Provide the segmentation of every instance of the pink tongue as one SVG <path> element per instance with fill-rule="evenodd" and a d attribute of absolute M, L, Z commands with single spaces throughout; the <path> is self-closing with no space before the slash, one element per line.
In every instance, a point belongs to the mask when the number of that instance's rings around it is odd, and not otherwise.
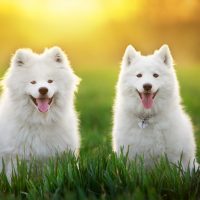
<path fill-rule="evenodd" d="M 153 94 L 149 93 L 147 94 L 143 93 L 141 94 L 142 100 L 142 101 L 144 108 L 149 109 L 153 106 Z"/>
<path fill-rule="evenodd" d="M 48 98 L 42 99 L 38 99 L 40 98 L 36 99 L 37 105 L 38 108 L 40 112 L 47 112 L 50 106 L 49 105 L 49 99 Z"/>

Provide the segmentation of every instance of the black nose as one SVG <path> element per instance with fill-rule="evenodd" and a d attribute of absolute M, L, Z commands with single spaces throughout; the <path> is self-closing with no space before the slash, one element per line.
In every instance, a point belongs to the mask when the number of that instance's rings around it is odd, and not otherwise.
<path fill-rule="evenodd" d="M 150 91 L 152 89 L 152 85 L 148 83 L 146 84 L 144 84 L 143 87 L 145 91 Z"/>
<path fill-rule="evenodd" d="M 48 89 L 46 87 L 43 87 L 39 88 L 39 93 L 42 95 L 46 95 L 48 93 Z"/>

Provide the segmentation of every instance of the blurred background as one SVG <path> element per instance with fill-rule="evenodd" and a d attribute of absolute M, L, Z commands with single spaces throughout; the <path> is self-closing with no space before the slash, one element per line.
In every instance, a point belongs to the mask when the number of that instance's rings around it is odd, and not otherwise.
<path fill-rule="evenodd" d="M 160 47 L 164 43 L 170 44 L 176 63 L 198 63 L 200 56 L 200 0 L 101 0 L 0 0 L 0 62 L 1 66 L 7 66 L 11 55 L 17 48 L 28 47 L 40 52 L 46 47 L 50 47 L 54 45 L 60 45 L 67 53 L 71 61 L 75 68 L 84 67 L 97 67 L 105 65 L 116 66 L 120 63 L 125 47 L 129 44 L 133 45 L 144 54 L 152 53 L 155 49 Z"/>

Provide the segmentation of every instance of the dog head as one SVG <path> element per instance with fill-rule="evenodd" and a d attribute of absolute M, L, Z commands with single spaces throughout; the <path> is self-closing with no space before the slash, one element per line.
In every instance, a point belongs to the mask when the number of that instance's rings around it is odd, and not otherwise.
<path fill-rule="evenodd" d="M 17 50 L 11 61 L 11 66 L 6 76 L 5 84 L 8 89 L 10 96 L 16 104 L 16 106 L 22 105 L 26 111 L 36 112 L 41 114 L 46 113 L 46 114 L 57 109 L 64 109 L 68 103 L 73 101 L 73 95 L 79 82 L 79 78 L 74 74 L 71 68 L 68 60 L 64 52 L 58 47 L 52 47 L 54 48 L 47 49 L 41 54 L 34 53 L 29 49 L 21 49 Z"/>
<path fill-rule="evenodd" d="M 132 46 L 128 46 L 126 50 L 123 58 L 119 84 L 120 89 L 123 93 L 123 95 L 127 96 L 131 99 L 132 103 L 135 101 L 136 108 L 144 111 L 151 110 L 162 105 L 168 101 L 174 93 L 176 85 L 175 81 L 176 81 L 175 75 L 173 67 L 173 60 L 169 49 L 167 45 L 163 45 L 160 49 L 154 52 L 154 54 L 146 56 L 142 56 L 139 51 L 138 53 Z"/>

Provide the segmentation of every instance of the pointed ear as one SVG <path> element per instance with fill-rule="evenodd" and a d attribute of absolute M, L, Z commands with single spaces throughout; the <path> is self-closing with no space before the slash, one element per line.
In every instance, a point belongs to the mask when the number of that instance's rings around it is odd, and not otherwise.
<path fill-rule="evenodd" d="M 164 44 L 165 45 L 162 45 L 160 49 L 155 52 L 156 56 L 158 56 L 162 61 L 165 65 L 169 66 L 169 67 L 173 65 L 173 59 L 171 55 L 171 53 L 169 49 L 168 45 Z"/>
<path fill-rule="evenodd" d="M 21 67 L 27 64 L 27 63 L 31 57 L 33 53 L 31 49 L 18 49 L 13 56 L 11 60 L 12 65 L 14 66 Z"/>
<path fill-rule="evenodd" d="M 132 45 L 128 45 L 126 49 L 123 57 L 122 64 L 126 66 L 130 66 L 135 60 L 139 54 Z"/>
<path fill-rule="evenodd" d="M 65 62 L 68 62 L 67 56 L 66 55 L 62 49 L 59 47 L 55 46 L 53 47 L 45 50 L 45 54 L 53 59 L 56 63 L 60 63 L 61 64 Z"/>

